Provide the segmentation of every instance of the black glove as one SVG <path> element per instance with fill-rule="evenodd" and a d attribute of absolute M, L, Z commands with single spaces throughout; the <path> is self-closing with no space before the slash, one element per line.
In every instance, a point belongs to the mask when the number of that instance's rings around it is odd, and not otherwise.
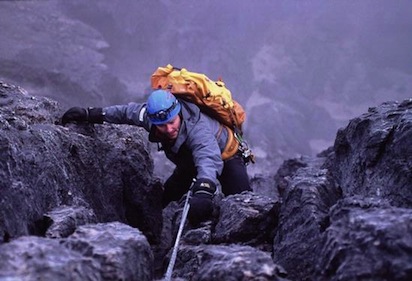
<path fill-rule="evenodd" d="M 192 197 L 190 200 L 190 207 L 188 215 L 189 222 L 193 225 L 198 225 L 199 223 L 204 221 L 211 217 L 213 210 L 213 203 L 212 199 L 216 190 L 216 186 L 214 182 L 208 179 L 197 179 L 192 188 Z"/>
<path fill-rule="evenodd" d="M 62 117 L 62 124 L 64 125 L 68 123 L 76 122 L 81 123 L 97 123 L 102 124 L 104 120 L 103 119 L 103 112 L 102 108 L 89 108 L 73 107 L 66 111 Z"/>

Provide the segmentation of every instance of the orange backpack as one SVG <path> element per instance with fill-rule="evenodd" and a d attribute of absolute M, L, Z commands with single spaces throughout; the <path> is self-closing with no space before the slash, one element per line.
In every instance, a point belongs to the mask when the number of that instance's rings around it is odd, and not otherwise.
<path fill-rule="evenodd" d="M 241 128 L 246 116 L 245 112 L 241 105 L 232 99 L 231 92 L 226 87 L 224 82 L 220 80 L 216 81 L 212 81 L 204 74 L 189 71 L 184 68 L 176 68 L 169 64 L 165 67 L 158 67 L 151 77 L 151 85 L 153 89 L 167 89 L 175 96 L 196 104 L 202 111 L 235 131 L 241 132 Z"/>
<path fill-rule="evenodd" d="M 218 121 L 232 130 L 234 134 L 229 134 L 226 146 L 222 153 L 222 160 L 230 159 L 237 151 L 240 151 L 244 160 L 246 165 L 250 162 L 255 163 L 255 158 L 247 143 L 243 138 L 242 133 L 242 125 L 246 119 L 246 114 L 242 106 L 233 99 L 230 91 L 226 88 L 225 84 L 222 80 L 212 81 L 204 74 L 189 71 L 183 68 L 176 68 L 169 64 L 165 67 L 158 67 L 151 77 L 151 85 L 153 89 L 163 89 L 168 90 L 177 97 L 193 103 L 199 106 L 202 111 Z"/>

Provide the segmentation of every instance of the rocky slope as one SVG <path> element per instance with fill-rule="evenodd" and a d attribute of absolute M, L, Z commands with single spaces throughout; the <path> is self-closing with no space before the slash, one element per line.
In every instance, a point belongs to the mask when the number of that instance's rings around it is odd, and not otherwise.
<path fill-rule="evenodd" d="M 338 131 L 334 146 L 314 158 L 304 157 L 285 161 L 278 170 L 252 179 L 254 191 L 227 197 L 216 196 L 214 219 L 196 228 L 186 225 L 181 241 L 173 274 L 174 280 L 411 280 L 412 273 L 412 183 L 409 171 L 411 167 L 412 101 L 387 102 L 350 121 L 347 127 Z M 152 280 L 161 279 L 167 267 L 182 211 L 178 203 L 171 203 L 163 212 L 160 206 L 161 184 L 153 175 L 153 162 L 146 141 L 146 133 L 137 127 L 117 125 L 71 125 L 64 127 L 58 123 L 63 110 L 56 101 L 46 98 L 32 96 L 17 86 L 0 83 L 0 234 L 0 253 L 4 260 L 0 265 L 0 280 Z"/>

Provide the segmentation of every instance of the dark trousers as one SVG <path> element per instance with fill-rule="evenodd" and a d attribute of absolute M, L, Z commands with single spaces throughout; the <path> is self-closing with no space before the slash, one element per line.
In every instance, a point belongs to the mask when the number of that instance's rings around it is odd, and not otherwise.
<path fill-rule="evenodd" d="M 226 196 L 240 193 L 244 191 L 252 191 L 249 180 L 245 164 L 241 156 L 237 154 L 229 159 L 224 161 L 224 167 L 221 176 L 218 178 L 221 184 L 223 194 Z M 193 180 L 196 176 L 196 172 L 195 167 L 183 169 L 178 167 L 174 171 L 172 175 L 168 178 L 164 184 L 164 191 L 162 201 L 164 207 L 172 201 L 178 201 L 188 190 Z"/>

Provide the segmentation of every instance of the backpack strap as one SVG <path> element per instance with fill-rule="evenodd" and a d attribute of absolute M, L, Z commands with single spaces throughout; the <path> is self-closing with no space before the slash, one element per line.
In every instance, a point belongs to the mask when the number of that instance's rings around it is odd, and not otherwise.
<path fill-rule="evenodd" d="M 222 160 L 226 160 L 230 158 L 235 155 L 238 151 L 239 147 L 239 143 L 237 139 L 234 137 L 234 133 L 233 130 L 228 127 L 224 125 L 222 125 L 227 131 L 228 139 L 226 143 L 226 145 L 221 155 L 222 159 Z"/>

